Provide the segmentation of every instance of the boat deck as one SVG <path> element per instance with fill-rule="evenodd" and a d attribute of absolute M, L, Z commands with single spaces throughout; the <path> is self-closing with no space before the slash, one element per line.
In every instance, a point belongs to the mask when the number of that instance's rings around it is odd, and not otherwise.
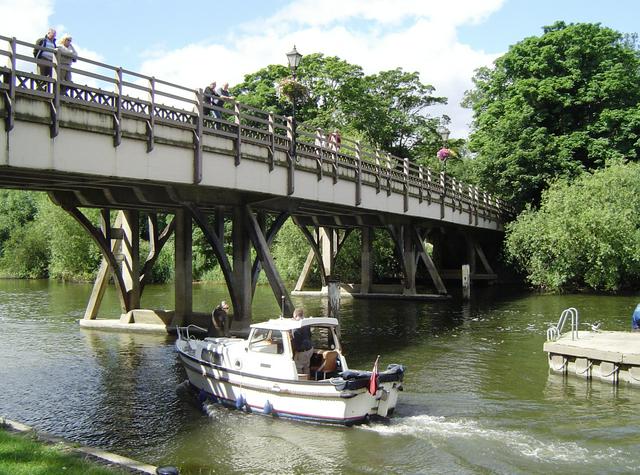
<path fill-rule="evenodd" d="M 543 348 L 548 354 L 549 366 L 553 371 L 576 375 L 585 378 L 594 378 L 617 384 L 620 380 L 640 386 L 640 332 L 604 331 L 600 332 L 578 331 L 578 339 L 572 339 L 571 332 L 567 332 L 554 341 L 545 342 Z"/>

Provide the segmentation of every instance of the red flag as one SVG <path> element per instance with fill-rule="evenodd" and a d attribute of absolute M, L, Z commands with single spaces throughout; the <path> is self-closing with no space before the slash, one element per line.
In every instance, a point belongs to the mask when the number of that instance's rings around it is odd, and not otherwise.
<path fill-rule="evenodd" d="M 368 390 L 371 395 L 375 395 L 377 391 L 378 387 L 378 361 L 380 356 L 378 355 L 376 359 L 371 373 Z"/>

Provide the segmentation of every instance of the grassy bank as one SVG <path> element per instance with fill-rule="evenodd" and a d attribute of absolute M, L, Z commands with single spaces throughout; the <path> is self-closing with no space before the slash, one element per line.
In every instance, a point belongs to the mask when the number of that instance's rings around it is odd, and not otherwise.
<path fill-rule="evenodd" d="M 61 444 L 51 445 L 38 441 L 34 433 L 13 433 L 0 426 L 0 475 L 48 475 L 52 474 L 83 475 L 109 475 L 130 473 L 118 469 L 105 467 L 86 460 L 77 453 L 70 452 L 69 448 Z"/>

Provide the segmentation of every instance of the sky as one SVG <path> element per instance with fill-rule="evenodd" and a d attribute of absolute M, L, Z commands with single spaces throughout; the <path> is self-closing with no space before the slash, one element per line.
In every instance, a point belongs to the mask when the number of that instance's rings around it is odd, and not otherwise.
<path fill-rule="evenodd" d="M 319 53 L 340 58 L 363 67 L 367 75 L 394 68 L 419 72 L 422 82 L 435 86 L 434 95 L 448 98 L 448 105 L 430 107 L 426 112 L 432 116 L 448 115 L 451 119 L 451 138 L 463 138 L 469 134 L 472 112 L 459 106 L 465 91 L 471 89 L 474 71 L 480 66 L 489 66 L 512 45 L 527 37 L 542 35 L 542 27 L 560 21 L 598 23 L 624 33 L 638 33 L 637 20 L 640 16 L 640 0 L 277 0 L 194 1 L 134 0 L 0 0 L 0 35 L 30 42 L 43 36 L 49 26 L 56 28 L 60 39 L 64 33 L 71 33 L 76 48 L 81 56 L 193 88 L 204 87 L 214 80 L 234 84 L 242 81 L 244 76 L 270 64 L 286 64 L 286 53 L 295 45 L 301 54 Z"/>

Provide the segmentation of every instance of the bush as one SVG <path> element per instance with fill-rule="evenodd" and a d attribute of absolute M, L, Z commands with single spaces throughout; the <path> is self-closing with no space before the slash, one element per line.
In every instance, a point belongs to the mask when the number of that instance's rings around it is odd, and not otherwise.
<path fill-rule="evenodd" d="M 506 249 L 508 258 L 526 273 L 530 282 L 537 287 L 558 291 L 586 287 L 594 290 L 613 291 L 634 286 L 640 282 L 640 165 L 616 163 L 592 174 L 586 173 L 572 184 L 564 180 L 556 182 L 543 195 L 541 207 L 538 211 L 526 210 L 512 223 L 507 227 Z"/>
<path fill-rule="evenodd" d="M 18 278 L 47 278 L 50 258 L 50 251 L 48 237 L 45 231 L 39 223 L 34 222 L 30 222 L 24 225 L 14 228 L 8 239 L 4 244 L 3 254 L 0 260 L 0 271 L 4 276 Z"/>
<path fill-rule="evenodd" d="M 35 221 L 46 230 L 50 248 L 50 259 L 48 271 L 51 278 L 64 280 L 79 281 L 90 281 L 94 279 L 101 259 L 100 250 L 88 233 L 69 215 L 61 208 L 53 204 L 48 199 L 41 202 Z M 82 211 L 91 222 L 98 223 L 99 209 L 83 209 Z"/>

